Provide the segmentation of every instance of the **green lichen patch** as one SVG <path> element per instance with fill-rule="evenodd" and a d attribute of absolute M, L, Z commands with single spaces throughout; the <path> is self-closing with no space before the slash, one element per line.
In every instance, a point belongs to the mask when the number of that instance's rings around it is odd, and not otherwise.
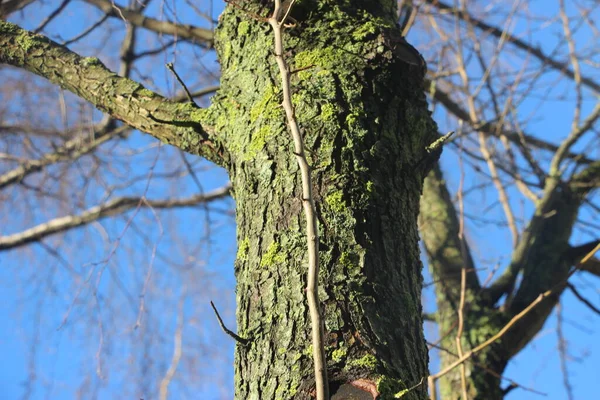
<path fill-rule="evenodd" d="M 250 246 L 250 242 L 248 238 L 244 238 L 238 245 L 237 260 L 244 261 L 247 259 L 249 251 Z"/>
<path fill-rule="evenodd" d="M 0 20 L 0 32 L 5 33 L 16 33 L 20 31 L 20 28 L 16 25 L 12 23 L 6 21 Z"/>
<path fill-rule="evenodd" d="M 379 362 L 375 356 L 371 354 L 365 354 L 361 359 L 350 360 L 347 364 L 348 367 L 354 367 L 363 368 L 368 370 L 373 371 L 377 368 Z"/>
<path fill-rule="evenodd" d="M 282 114 L 282 110 L 280 103 L 277 99 L 279 89 L 272 85 L 267 85 L 263 91 L 261 99 L 253 105 L 250 111 L 250 121 L 255 122 L 260 117 L 267 119 L 276 118 Z"/>
<path fill-rule="evenodd" d="M 378 26 L 372 21 L 368 21 L 359 26 L 359 28 L 352 33 L 352 37 L 356 40 L 358 41 L 363 40 L 371 35 L 376 34 L 378 31 Z"/>
<path fill-rule="evenodd" d="M 326 196 L 325 201 L 333 211 L 340 213 L 347 209 L 346 205 L 343 198 L 343 192 L 340 190 L 336 190 Z"/>
<path fill-rule="evenodd" d="M 238 35 L 242 36 L 247 35 L 250 29 L 250 25 L 248 21 L 247 20 L 243 20 L 238 24 L 237 31 Z"/>
<path fill-rule="evenodd" d="M 378 379 L 377 386 L 378 391 L 381 399 L 397 399 L 405 397 L 410 391 L 402 381 L 398 379 L 394 379 L 386 376 L 383 376 Z"/>
<path fill-rule="evenodd" d="M 339 260 L 342 265 L 347 269 L 350 270 L 355 269 L 358 265 L 358 257 L 355 255 L 347 252 L 343 252 L 340 257 Z"/>
<path fill-rule="evenodd" d="M 348 350 L 343 344 L 340 347 L 332 351 L 331 356 L 331 360 L 336 363 L 343 361 L 346 358 Z"/>
<path fill-rule="evenodd" d="M 281 251 L 279 242 L 272 242 L 269 246 L 266 253 L 262 257 L 260 263 L 261 267 L 269 267 L 285 262 L 285 255 Z"/>
<path fill-rule="evenodd" d="M 27 52 L 28 51 L 37 44 L 47 43 L 49 41 L 41 35 L 36 35 L 28 33 L 29 32 L 25 32 L 17 37 L 17 41 L 23 50 Z"/>
<path fill-rule="evenodd" d="M 102 62 L 96 57 L 84 57 L 81 61 L 81 65 L 85 66 L 83 67 L 88 67 L 92 66 L 101 65 L 103 66 Z"/>
<path fill-rule="evenodd" d="M 262 126 L 258 131 L 252 134 L 250 142 L 245 153 L 242 158 L 245 162 L 255 158 L 260 151 L 264 149 L 268 141 L 273 135 L 271 128 L 268 126 Z"/>
<path fill-rule="evenodd" d="M 314 74 L 314 70 L 318 71 L 323 70 L 330 70 L 340 72 L 344 72 L 344 66 L 348 67 L 352 64 L 361 63 L 362 59 L 352 52 L 353 49 L 345 49 L 331 46 L 306 50 L 295 55 L 294 60 L 297 69 L 308 68 L 298 73 L 299 78 L 303 80 L 308 78 Z"/>
<path fill-rule="evenodd" d="M 320 116 L 323 121 L 326 122 L 331 122 L 335 120 L 337 112 L 336 109 L 333 104 L 329 103 L 326 103 L 321 106 L 321 112 Z"/>

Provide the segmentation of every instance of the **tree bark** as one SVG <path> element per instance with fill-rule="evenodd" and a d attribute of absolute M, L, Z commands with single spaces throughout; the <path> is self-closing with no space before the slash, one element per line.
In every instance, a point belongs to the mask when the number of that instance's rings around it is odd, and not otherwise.
<path fill-rule="evenodd" d="M 422 85 L 424 66 L 403 61 L 411 53 L 420 60 L 417 52 L 402 40 L 395 26 L 393 2 L 371 2 L 346 8 L 330 4 L 302 2 L 291 11 L 296 26 L 285 31 L 286 59 L 297 72 L 292 75 L 293 99 L 312 167 L 321 235 L 321 297 L 324 303 L 330 388 L 333 398 L 348 398 L 353 391 L 369 397 L 389 398 L 411 387 L 404 398 L 425 398 L 427 370 L 427 350 L 423 338 L 420 296 L 422 278 L 416 221 L 424 172 L 418 167 L 436 131 L 425 101 Z M 239 250 L 235 268 L 237 283 L 237 323 L 240 336 L 250 339 L 249 346 L 237 345 L 235 363 L 236 399 L 310 398 L 314 386 L 307 304 L 305 300 L 306 252 L 300 177 L 281 105 L 280 80 L 272 51 L 272 36 L 266 24 L 251 17 L 260 7 L 245 10 L 229 7 L 221 17 L 215 41 L 222 69 L 221 87 L 209 110 L 209 119 L 227 145 L 232 161 L 228 166 L 236 202 Z"/>

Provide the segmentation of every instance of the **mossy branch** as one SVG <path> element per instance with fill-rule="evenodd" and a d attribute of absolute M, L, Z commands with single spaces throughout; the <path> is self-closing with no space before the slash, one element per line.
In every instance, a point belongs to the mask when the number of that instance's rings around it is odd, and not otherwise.
<path fill-rule="evenodd" d="M 147 89 L 139 83 L 120 76 L 106 68 L 97 57 L 82 57 L 44 36 L 29 32 L 12 23 L 0 20 L 0 62 L 24 69 L 36 74 L 90 102 L 99 109 L 134 128 L 150 134 L 162 141 L 180 148 L 185 151 L 203 156 L 218 164 L 223 164 L 224 157 L 222 147 L 217 141 L 211 127 L 204 123 L 202 111 L 191 104 L 183 104 L 171 101 Z"/>

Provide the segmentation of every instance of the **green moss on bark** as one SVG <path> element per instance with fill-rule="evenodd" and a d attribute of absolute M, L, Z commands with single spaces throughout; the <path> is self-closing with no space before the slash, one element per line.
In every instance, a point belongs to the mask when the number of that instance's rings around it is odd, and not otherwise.
<path fill-rule="evenodd" d="M 291 11 L 297 27 L 285 31 L 286 57 L 292 70 L 306 68 L 292 75 L 293 100 L 313 172 L 314 190 L 319 216 L 321 259 L 321 287 L 327 332 L 330 376 L 337 382 L 378 377 L 415 384 L 427 375 L 427 350 L 422 337 L 420 295 L 421 280 L 416 221 L 422 178 L 412 172 L 428 143 L 424 130 L 435 130 L 419 83 L 423 72 L 395 58 L 391 46 L 392 18 L 379 3 L 367 2 L 362 5 L 304 1 Z M 307 255 L 299 173 L 281 105 L 280 79 L 272 52 L 272 34 L 265 25 L 230 7 L 221 18 L 216 44 L 222 65 L 221 88 L 213 100 L 207 118 L 215 121 L 231 155 L 230 173 L 237 207 L 238 237 L 242 247 L 236 265 L 239 332 L 254 338 L 251 348 L 236 351 L 236 398 L 309 398 L 313 387 L 310 334 L 305 294 Z M 417 388 L 412 395 L 424 397 L 424 388 Z"/>

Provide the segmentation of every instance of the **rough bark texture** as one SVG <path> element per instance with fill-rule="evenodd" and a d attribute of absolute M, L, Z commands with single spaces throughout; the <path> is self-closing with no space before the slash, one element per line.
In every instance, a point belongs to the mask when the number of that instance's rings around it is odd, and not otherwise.
<path fill-rule="evenodd" d="M 418 249 L 417 218 L 423 175 L 417 167 L 435 131 L 422 90 L 423 67 L 405 64 L 398 54 L 414 50 L 402 41 L 395 26 L 394 2 L 370 2 L 346 7 L 327 2 L 301 2 L 291 11 L 297 27 L 285 31 L 286 57 L 293 69 L 304 69 L 292 75 L 295 108 L 312 165 L 321 235 L 321 297 L 324 301 L 331 391 L 357 392 L 372 398 L 368 390 L 378 390 L 387 399 L 427 378 L 427 350 L 423 339 L 420 295 L 422 278 Z M 216 42 L 222 69 L 221 87 L 209 110 L 209 118 L 232 155 L 229 167 L 237 209 L 239 251 L 236 266 L 239 335 L 252 339 L 248 347 L 237 346 L 235 366 L 236 399 L 310 398 L 313 387 L 310 335 L 305 294 L 306 255 L 299 175 L 281 105 L 280 82 L 272 52 L 272 36 L 268 25 L 231 6 L 221 17 Z M 427 397 L 424 384 L 406 393 L 406 399 Z"/>

